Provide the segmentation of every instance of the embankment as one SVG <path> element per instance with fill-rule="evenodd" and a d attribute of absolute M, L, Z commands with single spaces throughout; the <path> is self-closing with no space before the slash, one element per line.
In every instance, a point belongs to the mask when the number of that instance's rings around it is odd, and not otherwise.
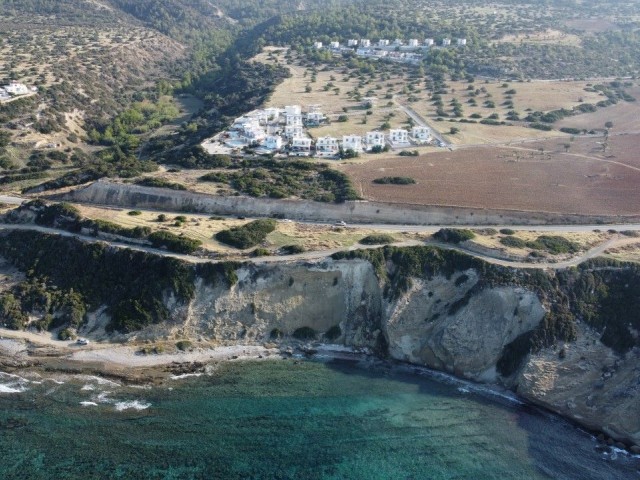
<path fill-rule="evenodd" d="M 184 191 L 179 191 L 102 181 L 53 197 L 57 200 L 62 200 L 130 208 L 141 208 L 168 211 L 251 216 L 276 216 L 290 219 L 333 223 L 341 220 L 354 223 L 402 224 L 411 225 L 503 225 L 510 224 L 529 225 L 552 224 L 590 224 L 623 223 L 638 221 L 638 217 L 610 216 L 591 216 L 503 210 L 493 210 L 452 207 L 426 206 L 362 201 L 350 201 L 338 204 L 332 203 L 322 203 L 304 200 L 259 198 L 240 196 L 216 196 Z"/>

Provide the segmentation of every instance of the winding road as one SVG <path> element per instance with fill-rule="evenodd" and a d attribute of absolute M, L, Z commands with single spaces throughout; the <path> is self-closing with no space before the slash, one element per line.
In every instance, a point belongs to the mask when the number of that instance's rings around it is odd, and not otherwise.
<path fill-rule="evenodd" d="M 640 245 L 640 238 L 619 235 L 570 259 L 558 262 L 542 262 L 532 263 L 502 259 L 497 251 L 495 256 L 485 253 L 479 253 L 468 247 L 429 240 L 422 241 L 418 240 L 394 243 L 393 246 L 401 247 L 418 246 L 435 246 L 442 249 L 453 250 L 472 256 L 493 264 L 516 268 L 553 269 L 563 269 L 576 266 L 585 261 L 597 257 L 610 248 L 636 244 Z M 76 238 L 85 242 L 106 244 L 119 248 L 124 248 L 182 260 L 191 263 L 207 263 L 220 261 L 215 259 L 193 255 L 175 253 L 149 246 L 112 241 L 107 241 L 93 237 L 36 225 L 18 224 L 0 224 L 0 230 L 25 230 Z M 283 263 L 295 261 L 316 260 L 328 257 L 336 252 L 381 248 L 382 244 L 371 246 L 357 244 L 349 248 L 312 251 L 298 254 L 282 256 L 270 256 L 242 259 L 242 261 L 258 264 L 277 263 Z M 635 225 L 635 230 L 640 230 L 640 225 Z"/>

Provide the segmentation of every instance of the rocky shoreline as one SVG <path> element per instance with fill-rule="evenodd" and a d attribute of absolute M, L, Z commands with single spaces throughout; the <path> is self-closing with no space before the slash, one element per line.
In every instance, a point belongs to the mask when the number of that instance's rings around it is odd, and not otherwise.
<path fill-rule="evenodd" d="M 241 361 L 289 360 L 297 362 L 307 359 L 319 361 L 347 361 L 361 364 L 367 368 L 382 368 L 391 372 L 400 372 L 428 376 L 439 381 L 458 384 L 466 391 L 470 390 L 498 401 L 515 402 L 557 415 L 579 428 L 588 431 L 598 442 L 597 449 L 604 451 L 615 448 L 640 457 L 640 446 L 624 443 L 589 425 L 583 424 L 544 405 L 519 396 L 500 386 L 475 382 L 415 364 L 377 356 L 369 349 L 317 343 L 307 344 L 301 342 L 281 343 L 266 343 L 262 345 L 200 345 L 186 352 L 180 351 L 156 354 L 142 354 L 140 346 L 126 346 L 114 344 L 97 344 L 89 348 L 59 347 L 18 338 L 0 338 L 0 371 L 12 374 L 22 374 L 29 372 L 44 374 L 89 375 L 133 385 L 158 385 L 170 380 L 205 374 L 209 365 L 222 362 Z"/>

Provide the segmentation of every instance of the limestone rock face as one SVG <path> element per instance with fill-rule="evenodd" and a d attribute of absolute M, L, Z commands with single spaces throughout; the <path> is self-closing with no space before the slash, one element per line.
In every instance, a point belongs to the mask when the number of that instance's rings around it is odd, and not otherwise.
<path fill-rule="evenodd" d="M 447 280 L 443 277 L 436 277 L 428 281 L 414 281 L 413 288 L 390 308 L 386 329 L 392 357 L 450 372 L 475 380 L 492 382 L 498 380 L 495 368 L 504 347 L 518 336 L 536 327 L 544 316 L 545 310 L 535 294 L 520 288 L 502 287 L 473 291 L 478 279 L 475 271 L 469 270 Z"/>
<path fill-rule="evenodd" d="M 519 395 L 537 404 L 543 405 L 588 427 L 602 431 L 615 438 L 628 439 L 640 445 L 640 351 L 635 349 L 622 356 L 617 355 L 599 341 L 599 335 L 579 323 L 578 341 L 569 344 L 547 349 L 530 356 L 514 381 L 514 387 Z"/>

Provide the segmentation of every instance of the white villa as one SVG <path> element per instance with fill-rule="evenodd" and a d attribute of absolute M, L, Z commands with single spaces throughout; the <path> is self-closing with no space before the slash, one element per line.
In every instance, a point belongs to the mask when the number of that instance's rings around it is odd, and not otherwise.
<path fill-rule="evenodd" d="M 330 48 L 336 49 L 340 48 L 340 42 L 338 41 L 333 41 L 331 42 L 330 43 Z"/>
<path fill-rule="evenodd" d="M 431 139 L 431 131 L 428 127 L 418 126 L 413 126 L 411 133 L 411 139 L 416 143 L 428 143 Z"/>
<path fill-rule="evenodd" d="M 311 149 L 311 139 L 307 137 L 297 137 L 292 140 L 291 150 L 290 154 L 294 156 L 309 156 Z"/>
<path fill-rule="evenodd" d="M 451 43 L 451 39 L 447 38 L 443 38 L 442 41 L 442 46 L 449 46 Z"/>
<path fill-rule="evenodd" d="M 379 47 L 385 47 L 389 45 L 389 40 L 387 39 L 379 39 L 378 44 Z"/>
<path fill-rule="evenodd" d="M 468 43 L 467 42 L 466 38 L 458 38 L 457 41 L 457 45 L 460 46 L 464 46 Z"/>
<path fill-rule="evenodd" d="M 394 46 L 402 46 L 404 43 L 402 39 L 396 38 L 393 43 Z"/>
<path fill-rule="evenodd" d="M 434 45 L 434 39 L 432 38 L 427 38 L 426 40 L 425 38 L 424 45 L 425 45 L 430 47 Z"/>
<path fill-rule="evenodd" d="M 408 46 L 411 47 L 418 47 L 419 45 L 419 41 L 416 39 L 410 39 L 408 42 Z"/>
<path fill-rule="evenodd" d="M 395 145 L 400 144 L 409 144 L 409 132 L 404 129 L 391 129 L 389 132 L 389 142 Z"/>
<path fill-rule="evenodd" d="M 366 133 L 365 140 L 368 150 L 376 146 L 383 147 L 387 144 L 386 143 L 384 132 L 378 131 L 371 131 Z"/>
<path fill-rule="evenodd" d="M 316 142 L 316 156 L 324 158 L 329 157 L 334 157 L 338 155 L 339 151 L 339 146 L 338 141 L 335 137 L 326 136 L 324 137 L 320 137 Z"/>
<path fill-rule="evenodd" d="M 323 47 L 323 43 L 321 42 L 314 42 L 314 44 L 313 45 L 315 49 L 322 49 Z"/>
<path fill-rule="evenodd" d="M 358 40 L 356 39 L 349 39 L 347 43 L 347 44 L 349 47 L 353 47 L 358 45 Z"/>
<path fill-rule="evenodd" d="M 29 93 L 30 89 L 25 85 L 16 81 L 11 81 L 9 85 L 5 86 L 4 89 L 8 94 L 15 95 L 24 95 Z"/>
<path fill-rule="evenodd" d="M 350 149 L 356 152 L 360 152 L 363 150 L 362 143 L 362 137 L 358 135 L 346 135 L 342 137 L 342 149 L 346 150 Z"/>
<path fill-rule="evenodd" d="M 371 45 L 371 41 L 368 39 L 361 39 L 360 42 L 360 46 L 363 47 L 370 47 Z"/>

